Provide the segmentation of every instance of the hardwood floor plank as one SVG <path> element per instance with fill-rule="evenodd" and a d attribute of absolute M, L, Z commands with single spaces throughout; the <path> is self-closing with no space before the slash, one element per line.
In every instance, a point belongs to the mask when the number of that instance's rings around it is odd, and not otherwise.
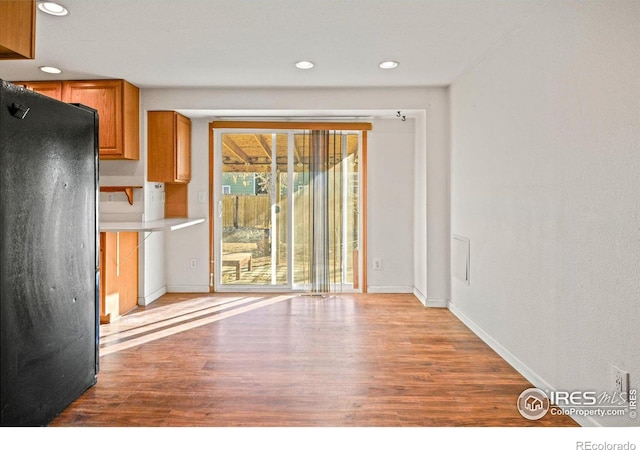
<path fill-rule="evenodd" d="M 259 426 L 264 427 L 388 427 L 515 426 L 577 426 L 569 417 L 548 415 L 536 422 L 523 418 L 516 409 L 517 396 L 531 385 L 447 310 L 425 308 L 410 294 L 361 294 L 322 297 L 251 295 L 167 295 L 145 308 L 140 308 L 101 329 L 101 370 L 96 384 L 51 422 L 50 426 L 195 427 Z"/>

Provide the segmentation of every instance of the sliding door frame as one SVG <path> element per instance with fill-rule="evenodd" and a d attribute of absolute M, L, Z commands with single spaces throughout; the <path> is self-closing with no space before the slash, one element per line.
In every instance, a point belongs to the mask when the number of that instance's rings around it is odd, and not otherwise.
<path fill-rule="evenodd" d="M 215 213 L 215 169 L 214 136 L 216 130 L 227 129 L 255 129 L 274 130 L 313 130 L 360 131 L 362 137 L 361 141 L 360 194 L 361 241 L 360 256 L 359 260 L 362 261 L 361 279 L 357 279 L 358 285 L 354 282 L 354 289 L 358 289 L 361 284 L 361 293 L 367 293 L 367 250 L 368 246 L 367 239 L 367 134 L 372 128 L 371 123 L 359 122 L 279 122 L 257 121 L 214 121 L 209 123 L 209 252 L 210 256 L 209 267 L 209 288 L 211 293 L 215 292 L 215 224 L 216 220 Z M 356 273 L 356 267 L 354 267 L 354 276 Z"/>

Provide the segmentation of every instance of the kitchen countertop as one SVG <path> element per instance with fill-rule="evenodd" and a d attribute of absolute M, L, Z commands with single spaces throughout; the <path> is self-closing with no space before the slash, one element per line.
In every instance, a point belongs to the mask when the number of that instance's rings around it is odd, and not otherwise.
<path fill-rule="evenodd" d="M 205 222 L 206 218 L 186 218 L 182 219 L 161 219 L 152 221 L 138 222 L 121 222 L 101 221 L 99 225 L 100 232 L 143 232 L 166 231 L 173 231 L 199 224 Z"/>

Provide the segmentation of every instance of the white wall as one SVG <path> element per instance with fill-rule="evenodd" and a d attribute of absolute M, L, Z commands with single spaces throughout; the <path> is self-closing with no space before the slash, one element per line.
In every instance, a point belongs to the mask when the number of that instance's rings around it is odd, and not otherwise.
<path fill-rule="evenodd" d="M 450 298 L 450 176 L 450 126 L 449 91 L 444 89 L 434 92 L 430 98 L 426 113 L 424 135 L 427 150 L 426 155 L 426 208 L 422 205 L 416 205 L 416 211 L 422 214 L 428 212 L 426 217 L 427 235 L 427 294 L 427 306 L 446 306 Z M 424 168 L 417 166 L 417 170 L 424 170 Z"/>
<path fill-rule="evenodd" d="M 446 307 L 450 297 L 450 207 L 449 172 L 450 136 L 449 94 L 448 89 L 431 90 L 425 111 L 416 116 L 416 125 L 414 131 L 414 209 L 413 226 L 414 252 L 414 293 L 425 306 Z"/>
<path fill-rule="evenodd" d="M 640 188 L 640 1 L 550 1 L 539 13 L 511 35 L 485 59 L 451 86 L 452 129 L 451 194 L 452 232 L 470 238 L 471 253 L 470 286 L 453 280 L 451 309 L 502 352 L 536 384 L 553 389 L 611 391 L 610 364 L 614 364 L 630 372 L 632 387 L 640 385 Z M 627 417 L 596 419 L 601 425 L 638 425 Z"/>
<path fill-rule="evenodd" d="M 373 120 L 372 131 L 368 133 L 368 170 L 368 248 L 368 289 L 370 293 L 389 292 L 396 293 L 400 292 L 411 293 L 414 287 L 414 238 L 413 233 L 414 201 L 414 119 L 408 119 L 404 122 L 396 118 Z M 379 258 L 382 262 L 382 270 L 374 270 L 373 260 Z"/>
<path fill-rule="evenodd" d="M 414 156 L 422 153 L 421 164 L 425 164 L 433 153 L 435 161 L 442 161 L 448 150 L 443 139 L 428 140 L 425 136 L 425 128 L 434 115 L 448 120 L 446 106 L 446 88 L 354 89 L 212 89 L 148 89 L 143 92 L 143 111 L 169 109 L 187 111 L 192 110 L 222 110 L 227 117 L 246 110 L 261 111 L 301 110 L 313 113 L 331 111 L 336 114 L 353 112 L 377 114 L 382 110 L 389 111 L 403 110 L 422 118 L 416 127 L 415 122 L 383 121 L 380 126 L 380 141 L 376 143 L 376 124 L 369 136 L 369 156 L 373 154 L 372 168 L 375 174 L 383 173 L 382 167 L 390 157 L 394 164 L 406 157 L 404 165 L 394 165 L 394 173 L 412 181 L 415 175 Z M 409 184 L 403 196 L 406 205 L 401 208 L 399 226 L 407 233 L 401 237 L 400 245 L 390 246 L 387 232 L 390 222 L 387 209 L 396 210 L 398 205 L 397 198 L 391 199 L 383 192 L 383 201 L 376 200 L 373 206 L 375 215 L 369 217 L 369 224 L 375 224 L 371 232 L 383 237 L 374 239 L 369 237 L 369 256 L 377 255 L 385 260 L 383 271 L 375 272 L 370 267 L 369 282 L 373 289 L 411 292 L 414 287 L 414 274 L 421 274 L 420 292 L 424 292 L 427 297 L 448 298 L 448 231 L 435 241 L 444 241 L 434 247 L 434 253 L 427 246 L 427 239 L 420 243 L 420 252 L 428 256 L 434 284 L 439 291 L 432 296 L 424 282 L 427 278 L 426 258 L 417 259 L 417 265 L 412 255 L 416 244 L 413 240 L 414 204 L 415 187 Z M 208 284 L 208 251 L 207 224 L 166 234 L 166 283 L 169 290 L 205 292 Z M 198 190 L 208 192 L 208 152 L 207 119 L 198 119 L 193 122 L 192 138 L 193 178 L 189 187 L 190 217 L 207 216 L 208 211 L 196 202 Z M 426 217 L 433 215 L 447 221 L 448 209 L 438 202 L 430 211 L 421 210 L 423 228 L 426 233 Z M 391 134 L 398 134 L 403 143 L 399 151 L 400 159 L 387 152 L 385 142 Z M 421 177 L 421 188 L 425 196 L 429 182 L 424 165 Z M 417 139 L 408 132 L 407 125 L 422 133 L 423 138 Z M 198 267 L 195 271 L 188 267 L 190 258 L 198 259 Z M 446 189 L 439 187 L 433 191 L 445 196 Z M 370 187 L 378 190 L 378 184 L 370 179 Z M 439 130 L 440 135 L 446 135 L 445 131 Z"/>
<path fill-rule="evenodd" d="M 427 221 L 427 152 L 422 150 L 427 147 L 426 138 L 425 114 L 416 116 L 414 128 L 414 138 L 413 175 L 414 181 L 413 212 L 414 271 L 413 276 L 414 294 L 423 304 L 427 305 L 427 291 L 428 281 L 427 274 L 429 267 L 427 255 L 427 236 L 428 232 Z"/>
<path fill-rule="evenodd" d="M 133 205 L 130 205 L 124 193 L 101 193 L 99 209 L 101 221 L 141 220 L 144 213 L 145 202 L 143 189 L 135 189 L 133 193 Z M 143 186 L 145 178 L 144 165 L 142 161 L 100 160 L 99 162 L 100 186 L 124 186 L 128 185 L 139 186 Z"/>
<path fill-rule="evenodd" d="M 138 304 L 146 305 L 154 301 L 167 292 L 166 285 L 165 242 L 166 232 L 147 232 L 139 234 L 139 293 Z M 144 213 L 144 220 L 150 221 L 164 218 L 164 187 L 163 183 L 147 182 L 148 175 L 147 156 L 147 110 L 145 106 L 145 93 L 141 91 L 141 134 L 142 144 L 138 164 L 142 165 L 144 173 L 144 198 L 145 202 Z"/>
<path fill-rule="evenodd" d="M 209 223 L 207 219 L 207 222 L 190 228 L 179 230 L 169 233 L 166 240 L 167 268 L 167 291 L 172 292 L 209 292 Z M 208 133 L 209 121 L 204 119 L 192 120 L 192 178 L 188 188 L 189 192 L 189 198 L 188 209 L 190 217 L 204 217 L 208 219 L 209 211 L 208 197 L 209 193 L 209 146 Z M 198 192 L 204 192 L 207 198 L 205 203 L 198 203 Z M 190 269 L 190 259 L 196 259 L 197 269 Z"/>

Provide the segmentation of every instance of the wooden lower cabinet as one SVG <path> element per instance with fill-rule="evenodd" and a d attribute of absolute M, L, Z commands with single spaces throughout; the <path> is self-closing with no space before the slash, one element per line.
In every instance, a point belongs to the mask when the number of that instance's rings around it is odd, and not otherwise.
<path fill-rule="evenodd" d="M 138 232 L 100 232 L 100 323 L 110 323 L 133 309 L 137 306 L 138 292 Z"/>

